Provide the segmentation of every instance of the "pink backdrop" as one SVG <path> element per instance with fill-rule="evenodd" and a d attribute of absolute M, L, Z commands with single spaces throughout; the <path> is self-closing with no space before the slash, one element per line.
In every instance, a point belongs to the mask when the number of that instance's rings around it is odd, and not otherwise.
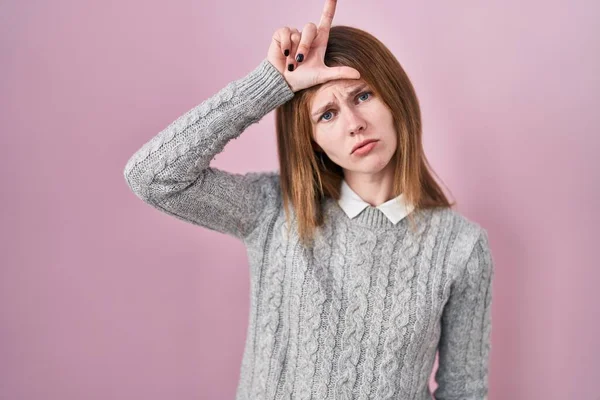
<path fill-rule="evenodd" d="M 245 248 L 235 239 L 176 220 L 145 205 L 130 192 L 122 176 L 125 162 L 139 147 L 176 118 L 255 66 L 265 57 L 273 30 L 285 25 L 302 28 L 307 21 L 318 22 L 323 1 L 280 2 L 275 0 L 226 2 L 186 1 L 175 3 L 131 1 L 10 1 L 0 6 L 0 113 L 2 178 L 0 300 L 0 399 L 232 399 L 235 392 L 248 319 L 249 279 Z M 599 339 L 597 233 L 600 198 L 599 137 L 600 6 L 594 1 L 542 1 L 438 2 L 437 6 L 391 1 L 340 1 L 334 23 L 357 26 L 374 34 L 391 48 L 412 78 L 423 108 L 426 153 L 463 214 L 488 229 L 495 263 L 490 399 L 597 399 Z M 273 113 L 227 146 L 212 165 L 238 172 L 277 168 Z"/>

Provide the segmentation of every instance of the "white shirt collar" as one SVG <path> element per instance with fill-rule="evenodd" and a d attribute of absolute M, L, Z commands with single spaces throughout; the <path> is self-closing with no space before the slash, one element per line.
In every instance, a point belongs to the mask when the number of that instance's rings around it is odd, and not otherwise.
<path fill-rule="evenodd" d="M 341 195 L 338 203 L 343 210 L 350 218 L 354 218 L 367 207 L 371 205 L 364 201 L 357 193 L 353 191 L 343 178 L 341 188 Z M 381 210 L 392 223 L 395 224 L 401 220 L 411 212 L 415 208 L 407 203 L 404 194 L 400 194 L 399 196 L 384 203 L 376 207 Z"/>

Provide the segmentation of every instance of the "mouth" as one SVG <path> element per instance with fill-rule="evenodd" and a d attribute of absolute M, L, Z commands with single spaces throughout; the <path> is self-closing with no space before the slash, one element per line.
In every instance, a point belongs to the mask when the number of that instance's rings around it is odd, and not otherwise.
<path fill-rule="evenodd" d="M 351 154 L 362 147 L 372 142 L 375 142 L 379 140 L 373 139 L 367 139 L 355 145 L 352 149 Z"/>

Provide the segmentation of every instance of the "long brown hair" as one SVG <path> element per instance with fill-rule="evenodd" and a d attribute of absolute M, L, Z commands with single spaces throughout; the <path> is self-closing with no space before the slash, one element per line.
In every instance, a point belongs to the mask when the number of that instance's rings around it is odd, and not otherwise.
<path fill-rule="evenodd" d="M 405 200 L 416 208 L 408 215 L 414 227 L 413 213 L 419 210 L 440 207 L 451 207 L 456 203 L 450 203 L 432 175 L 432 170 L 423 151 L 421 114 L 418 100 L 413 86 L 403 68 L 387 47 L 371 34 L 357 28 L 346 26 L 332 26 L 330 33 L 324 61 L 327 66 L 349 66 L 358 70 L 362 78 L 391 110 L 397 134 L 397 149 L 391 161 L 395 164 L 393 190 L 396 197 L 404 192 Z M 291 100 L 278 107 L 275 112 L 281 191 L 289 231 L 290 225 L 290 213 L 288 209 L 291 204 L 295 212 L 300 240 L 305 244 L 312 242 L 315 229 L 323 224 L 322 200 L 327 197 L 339 200 L 341 184 L 344 177 L 342 168 L 330 160 L 324 152 L 318 155 L 313 136 L 309 106 L 312 98 L 321 85 L 316 85 L 297 92 Z"/>

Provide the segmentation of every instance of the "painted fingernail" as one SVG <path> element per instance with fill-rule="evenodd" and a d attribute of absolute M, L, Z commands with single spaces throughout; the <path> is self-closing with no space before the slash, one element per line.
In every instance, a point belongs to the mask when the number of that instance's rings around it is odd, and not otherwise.
<path fill-rule="evenodd" d="M 303 54 L 298 54 L 296 58 L 296 61 L 301 62 L 302 62 L 304 58 Z"/>
<path fill-rule="evenodd" d="M 289 56 L 290 52 L 289 48 L 288 50 L 287 48 L 284 52 L 284 54 L 286 57 Z"/>
<path fill-rule="evenodd" d="M 293 71 L 294 67 L 293 64 L 288 64 L 288 69 L 289 71 Z"/>

